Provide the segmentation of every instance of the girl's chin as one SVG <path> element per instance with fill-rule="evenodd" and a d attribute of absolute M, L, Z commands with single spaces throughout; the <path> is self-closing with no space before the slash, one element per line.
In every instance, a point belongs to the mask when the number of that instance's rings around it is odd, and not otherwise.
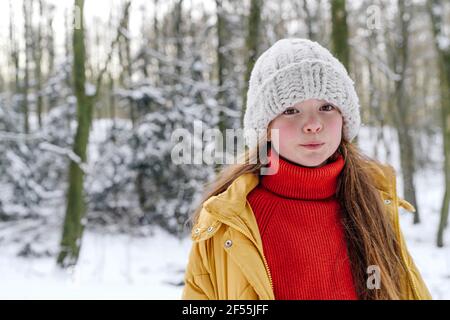
<path fill-rule="evenodd" d="M 321 163 L 317 164 L 301 164 L 301 166 L 311 168 L 316 168 L 321 167 L 325 164 L 324 163 Z"/>
<path fill-rule="evenodd" d="M 326 162 L 327 158 L 321 157 L 316 157 L 316 159 L 311 159 L 311 157 L 306 156 L 304 157 L 297 158 L 295 162 L 305 167 L 318 167 L 323 166 Z"/>

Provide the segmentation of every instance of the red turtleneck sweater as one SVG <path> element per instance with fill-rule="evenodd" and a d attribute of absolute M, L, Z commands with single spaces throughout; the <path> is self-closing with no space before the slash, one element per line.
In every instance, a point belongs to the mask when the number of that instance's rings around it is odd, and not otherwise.
<path fill-rule="evenodd" d="M 264 252 L 271 273 L 276 299 L 291 300 L 306 300 L 357 299 L 351 271 L 344 232 L 340 217 L 340 206 L 335 196 L 338 177 L 344 167 L 344 160 L 341 154 L 336 161 L 317 168 L 303 167 L 281 157 L 274 157 L 275 151 L 269 150 L 269 157 L 271 164 L 278 160 L 279 168 L 277 174 L 261 176 L 259 185 L 248 194 L 247 198 L 256 217 L 262 240 Z"/>

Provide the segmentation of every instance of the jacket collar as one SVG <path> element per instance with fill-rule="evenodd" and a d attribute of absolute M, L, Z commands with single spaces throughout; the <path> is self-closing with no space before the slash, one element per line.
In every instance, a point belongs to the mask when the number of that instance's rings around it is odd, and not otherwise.
<path fill-rule="evenodd" d="M 253 173 L 244 173 L 234 180 L 226 190 L 220 194 L 212 197 L 205 201 L 203 207 L 213 214 L 214 212 L 218 219 L 228 221 L 234 217 L 241 215 L 247 203 L 247 195 L 259 184 L 259 177 Z"/>
<path fill-rule="evenodd" d="M 197 224 L 192 231 L 192 240 L 199 240 L 206 239 L 215 233 L 222 223 L 242 232 L 254 242 L 256 246 L 262 248 L 262 244 L 257 227 L 256 219 L 250 206 L 247 201 L 247 195 L 259 184 L 259 178 L 257 174 L 251 173 L 244 173 L 234 180 L 227 189 L 223 192 L 206 200 L 203 204 L 203 210 L 206 214 L 201 213 Z M 207 230 L 212 225 L 214 232 L 201 232 Z"/>

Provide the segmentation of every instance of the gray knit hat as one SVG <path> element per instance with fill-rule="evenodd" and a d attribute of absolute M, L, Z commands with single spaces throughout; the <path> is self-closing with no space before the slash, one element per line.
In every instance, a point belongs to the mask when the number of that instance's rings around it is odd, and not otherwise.
<path fill-rule="evenodd" d="M 244 136 L 249 147 L 254 147 L 254 143 L 248 134 L 248 129 L 267 130 L 268 124 L 288 107 L 311 98 L 325 100 L 339 108 L 343 117 L 343 133 L 346 139 L 350 142 L 358 133 L 361 121 L 359 110 L 359 100 L 354 88 L 354 83 L 348 74 L 345 68 L 328 50 L 317 43 L 306 39 L 289 38 L 279 40 L 263 53 L 258 58 L 251 73 L 247 95 L 247 105 L 244 117 Z"/>

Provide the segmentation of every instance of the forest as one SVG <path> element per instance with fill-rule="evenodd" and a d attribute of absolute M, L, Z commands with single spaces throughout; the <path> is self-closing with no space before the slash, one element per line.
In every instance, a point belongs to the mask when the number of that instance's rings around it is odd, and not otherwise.
<path fill-rule="evenodd" d="M 355 143 L 370 156 L 393 166 L 396 170 L 399 194 L 417 209 L 414 213 L 401 211 L 401 222 L 408 245 L 435 298 L 450 299 L 450 239 L 448 225 L 450 194 L 450 2 L 443 0 L 204 0 L 71 0 L 0 0 L 0 247 L 0 283 L 0 297 L 56 297 L 68 286 L 78 285 L 67 297 L 126 297 L 179 299 L 190 244 L 188 220 L 199 203 L 206 184 L 214 178 L 222 164 L 173 162 L 174 131 L 181 128 L 194 133 L 196 123 L 201 122 L 204 129 L 241 129 L 250 74 L 257 57 L 279 39 L 295 37 L 316 41 L 333 52 L 346 68 L 354 81 L 361 106 L 362 129 Z M 193 135 L 192 155 L 203 152 L 202 138 Z M 127 289 L 112 292 L 108 286 Z M 47 285 L 44 293 L 36 288 Z"/>

